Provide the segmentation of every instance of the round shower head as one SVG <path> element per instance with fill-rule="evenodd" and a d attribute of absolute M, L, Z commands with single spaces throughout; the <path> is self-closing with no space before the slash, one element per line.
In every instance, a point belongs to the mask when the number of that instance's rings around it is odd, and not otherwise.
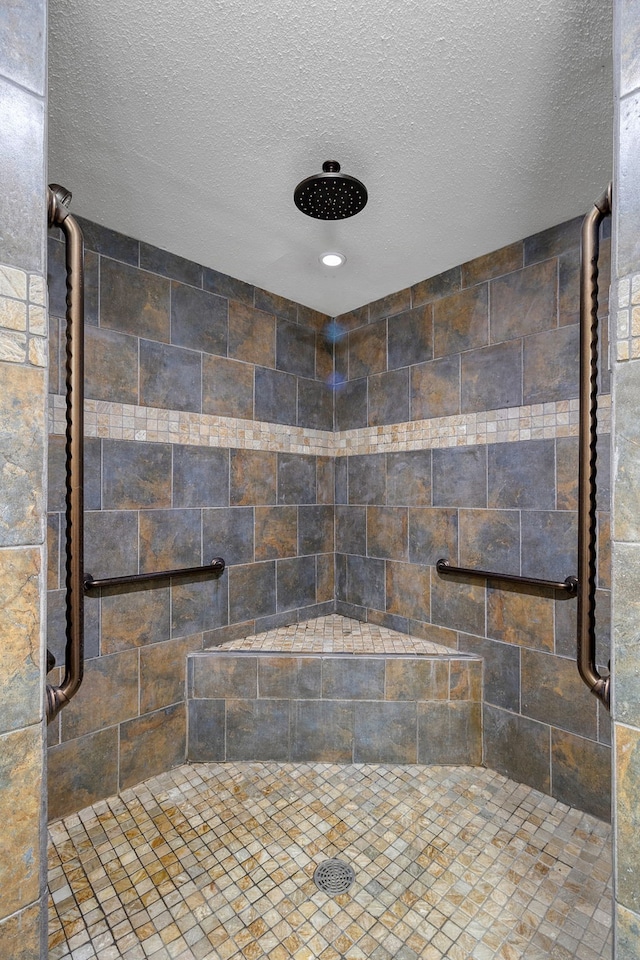
<path fill-rule="evenodd" d="M 367 203 L 368 195 L 364 184 L 355 178 L 340 172 L 340 164 L 336 161 L 327 161 L 323 164 L 322 173 L 306 178 L 297 185 L 294 192 L 294 203 L 305 215 L 322 220 L 336 220 L 349 218 L 360 212 Z"/>

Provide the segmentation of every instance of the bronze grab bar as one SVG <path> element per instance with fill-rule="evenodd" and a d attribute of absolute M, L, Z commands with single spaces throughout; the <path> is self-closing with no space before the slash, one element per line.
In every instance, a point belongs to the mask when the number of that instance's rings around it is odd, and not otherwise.
<path fill-rule="evenodd" d="M 577 664 L 580 675 L 593 694 L 609 709 L 610 705 L 610 676 L 602 677 L 597 670 L 595 660 L 596 525 L 596 458 L 598 343 L 598 279 L 599 225 L 612 210 L 612 188 L 610 183 L 607 189 L 584 218 L 581 239 L 580 322 L 580 387 L 578 509 L 578 578 L 579 586 L 577 602 Z"/>
<path fill-rule="evenodd" d="M 65 672 L 61 686 L 47 685 L 45 698 L 47 722 L 51 721 L 76 693 L 82 683 L 84 663 L 84 647 L 83 536 L 83 513 L 84 381 L 84 241 L 81 229 L 67 208 L 72 193 L 56 184 L 52 184 L 47 190 L 49 227 L 58 226 L 64 233 L 66 245 L 66 444 L 66 627 Z"/>
<path fill-rule="evenodd" d="M 534 578 L 524 576 L 480 570 L 473 568 L 468 568 L 452 566 L 448 560 L 441 558 L 436 562 L 436 568 L 439 574 L 451 574 L 456 573 L 481 579 L 492 579 L 535 586 L 564 591 L 571 596 L 576 596 L 578 584 L 575 577 L 569 576 L 563 581 L 558 581 Z"/>
<path fill-rule="evenodd" d="M 206 573 L 210 575 L 220 576 L 225 570 L 225 561 L 221 558 L 215 558 L 208 564 L 186 568 L 182 568 L 109 578 L 95 579 L 88 573 L 84 578 L 84 587 L 85 593 L 105 587 L 136 584 L 141 582 L 180 577 L 192 576 Z"/>

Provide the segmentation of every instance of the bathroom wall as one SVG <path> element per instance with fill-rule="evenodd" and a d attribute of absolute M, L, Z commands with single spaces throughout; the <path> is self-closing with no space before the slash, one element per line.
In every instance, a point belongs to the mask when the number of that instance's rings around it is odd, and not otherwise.
<path fill-rule="evenodd" d="M 97 578 L 198 565 L 222 555 L 228 567 L 221 579 L 199 578 L 135 587 L 107 588 L 86 599 L 85 677 L 79 694 L 49 729 L 50 817 L 63 815 L 185 760 L 185 655 L 231 638 L 333 611 L 333 396 L 327 383 L 333 368 L 332 348 L 321 334 L 329 318 L 282 298 L 81 220 L 86 240 L 86 343 L 85 572 Z M 59 664 L 64 656 L 64 463 L 64 321 L 52 319 L 50 368 L 52 434 L 49 449 L 49 552 L 48 643 Z M 49 238 L 50 312 L 53 318 L 65 317 L 64 252 L 56 230 Z"/>
<path fill-rule="evenodd" d="M 4 186 L 0 238 L 0 485 L 3 494 L 0 515 L 0 679 L 2 708 L 0 712 L 0 957 L 22 960 L 46 955 L 46 872 L 46 799 L 44 795 L 44 633 L 41 614 L 44 579 L 44 503 L 46 423 L 46 319 L 44 275 L 45 210 L 46 12 L 42 2 L 21 3 L 18 20 L 15 5 L 3 5 L 0 14 L 0 179 Z"/>
<path fill-rule="evenodd" d="M 580 681 L 575 665 L 575 600 L 549 591 L 438 575 L 434 565 L 441 556 L 458 565 L 561 581 L 576 572 L 579 218 L 463 265 L 336 319 L 343 333 L 336 350 L 336 372 L 343 382 L 336 395 L 336 583 L 337 611 L 413 632 L 485 658 L 484 751 L 487 766 L 606 819 L 610 806 L 610 720 Z M 604 231 L 601 262 L 601 342 L 602 366 L 598 448 L 599 540 L 597 613 L 600 663 L 608 663 L 610 572 L 609 531 L 609 392 L 607 325 L 610 242 Z"/>
<path fill-rule="evenodd" d="M 614 960 L 635 960 L 640 954 L 640 834 L 638 819 L 638 797 L 640 793 L 640 692 L 638 662 L 640 647 L 640 508 L 639 408 L 640 404 L 640 248 L 638 225 L 640 221 L 640 75 L 637 52 L 640 35 L 640 3 L 634 0 L 614 4 L 616 112 L 614 127 L 615 161 L 614 195 L 612 316 L 617 322 L 612 336 L 614 413 L 613 426 L 614 461 L 613 566 L 613 667 L 614 771 L 615 919 Z"/>

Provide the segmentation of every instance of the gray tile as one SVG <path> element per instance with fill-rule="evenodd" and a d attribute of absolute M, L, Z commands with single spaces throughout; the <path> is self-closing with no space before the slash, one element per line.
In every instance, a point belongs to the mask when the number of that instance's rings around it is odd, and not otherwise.
<path fill-rule="evenodd" d="M 229 618 L 231 623 L 270 615 L 276 612 L 276 566 L 274 561 L 257 563 L 232 567 L 229 571 Z"/>
<path fill-rule="evenodd" d="M 538 577 L 563 581 L 568 576 L 575 576 L 577 569 L 577 520 L 574 512 L 523 511 L 521 524 L 522 542 L 522 574 L 531 577 Z"/>
<path fill-rule="evenodd" d="M 112 577 L 138 573 L 138 524 L 136 512 L 127 511 L 92 512 L 85 514 L 85 547 L 84 568 L 86 574 L 90 574 L 95 578 Z"/>
<path fill-rule="evenodd" d="M 386 472 L 386 462 L 384 454 L 369 454 L 348 457 L 348 488 L 349 504 L 385 504 Z"/>
<path fill-rule="evenodd" d="M 490 283 L 490 322 L 491 342 L 495 343 L 521 337 L 553 328 L 557 325 L 557 303 L 558 269 L 556 260 L 549 260 L 526 267 Z"/>
<path fill-rule="evenodd" d="M 479 349 L 471 350 L 462 354 L 461 363 L 461 413 L 467 413 L 522 405 L 522 348 L 519 340 L 501 343 Z"/>
<path fill-rule="evenodd" d="M 190 668 L 190 695 L 196 699 L 206 699 L 257 698 L 257 671 L 258 657 L 218 651 L 195 656 L 189 658 Z"/>
<path fill-rule="evenodd" d="M 379 425 L 409 421 L 409 372 L 408 367 L 370 376 L 368 386 L 368 425 Z"/>
<path fill-rule="evenodd" d="M 533 440 L 519 443 L 502 443 L 488 445 L 488 506 L 494 508 L 516 508 L 552 510 L 555 505 L 555 485 L 554 440 Z"/>
<path fill-rule="evenodd" d="M 202 391 L 201 378 L 201 354 L 197 352 L 146 340 L 140 340 L 140 403 L 144 405 L 201 413 L 201 397 Z"/>
<path fill-rule="evenodd" d="M 640 437 L 639 418 L 637 414 L 640 395 L 639 379 L 636 364 L 622 363 L 617 365 L 615 390 L 616 404 L 616 454 L 614 460 L 615 506 L 613 521 L 613 536 L 615 540 L 636 543 L 640 540 L 640 523 L 638 505 L 638 490 L 640 482 L 640 466 L 637 454 Z"/>
<path fill-rule="evenodd" d="M 188 581 L 176 579 L 172 582 L 171 629 L 171 637 L 186 637 L 223 626 L 228 623 L 228 575 L 224 574 L 220 577 L 208 577 L 204 574 L 195 576 Z"/>
<path fill-rule="evenodd" d="M 283 297 L 260 288 L 255 288 L 254 299 L 256 308 L 265 312 L 273 314 L 282 318 L 293 322 L 297 322 L 298 305 L 294 302 Z"/>
<path fill-rule="evenodd" d="M 406 288 L 379 299 L 369 304 L 369 322 L 372 323 L 378 319 L 382 318 L 391 317 L 404 312 L 409 308 L 410 304 L 411 293 L 410 289 Z"/>
<path fill-rule="evenodd" d="M 140 242 L 140 267 L 168 278 L 198 287 L 202 286 L 202 266 L 176 255 L 143 242 Z"/>
<path fill-rule="evenodd" d="M 85 247 L 101 256 L 127 263 L 135 267 L 139 267 L 139 242 L 134 239 L 81 217 L 76 217 L 84 235 Z"/>
<path fill-rule="evenodd" d="M 316 500 L 316 457 L 300 454 L 278 453 L 277 458 L 277 504 L 314 504 Z"/>
<path fill-rule="evenodd" d="M 113 440 L 105 439 L 103 443 L 103 505 L 105 510 L 131 510 L 147 508 L 167 508 L 171 506 L 171 467 L 172 453 L 170 444 Z"/>
<path fill-rule="evenodd" d="M 245 282 L 218 272 L 210 268 L 203 267 L 203 288 L 209 292 L 253 306 L 254 301 L 254 286 Z"/>
<path fill-rule="evenodd" d="M 413 285 L 411 289 L 413 306 L 435 300 L 455 293 L 461 289 L 461 267 L 457 266 L 449 270 Z"/>
<path fill-rule="evenodd" d="M 348 501 L 348 458 L 344 456 L 335 458 L 335 504 L 346 504 Z"/>
<path fill-rule="evenodd" d="M 308 429 L 333 431 L 333 393 L 329 385 L 323 382 L 299 378 L 298 383 L 298 396 L 297 425 Z"/>
<path fill-rule="evenodd" d="M 232 507 L 226 508 L 204 509 L 202 518 L 203 528 L 203 556 L 208 560 L 216 556 L 224 558 L 227 565 L 250 563 L 254 560 L 254 512 L 252 507 Z"/>
<path fill-rule="evenodd" d="M 257 420 L 294 425 L 297 421 L 297 388 L 295 376 L 284 372 L 256 366 L 255 371 L 255 397 L 254 402 L 255 416 Z"/>
<path fill-rule="evenodd" d="M 430 304 L 421 306 L 395 317 L 388 323 L 388 366 L 390 370 L 430 360 L 433 352 L 433 323 L 432 308 Z"/>
<path fill-rule="evenodd" d="M 418 762 L 428 764 L 461 764 L 480 765 L 482 761 L 482 711 L 480 703 L 467 701 L 456 702 L 446 701 L 422 703 L 417 704 L 418 728 Z"/>
<path fill-rule="evenodd" d="M 437 301 L 434 305 L 434 356 L 444 356 L 454 354 L 488 344 L 488 283 L 470 288 L 452 296 Z"/>
<path fill-rule="evenodd" d="M 5 192 L 3 204 L 2 233 L 0 237 L 0 263 L 15 266 L 21 269 L 42 273 L 44 268 L 44 232 L 43 225 L 45 187 L 44 176 L 44 139 L 45 119 L 43 102 L 0 77 L 0 129 L 4 130 L 0 143 L 0 168 L 3 182 L 11 185 L 11 190 Z"/>
<path fill-rule="evenodd" d="M 347 556 L 347 600 L 355 605 L 375 608 L 381 610 L 385 610 L 385 560 L 354 556 Z"/>
<path fill-rule="evenodd" d="M 278 560 L 276 564 L 277 570 L 277 603 L 276 608 L 278 612 L 307 606 L 316 603 L 316 578 L 315 557 L 311 556 L 301 557 Z"/>
<path fill-rule="evenodd" d="M 181 283 L 171 282 L 171 342 L 176 345 L 211 354 L 226 356 L 227 352 L 228 319 L 228 301 L 223 298 Z"/>
<path fill-rule="evenodd" d="M 459 635 L 459 650 L 472 653 L 483 658 L 483 699 L 488 703 L 518 713 L 520 705 L 520 652 L 518 648 L 508 644 L 464 634 Z"/>
<path fill-rule="evenodd" d="M 278 700 L 229 700 L 227 704 L 227 731 L 226 760 L 265 760 L 284 761 L 289 759 L 289 722 L 290 702 Z"/>
<path fill-rule="evenodd" d="M 137 404 L 139 399 L 138 388 L 138 341 L 135 337 L 112 331 L 88 327 L 85 331 L 85 397 L 93 399 L 124 403 Z"/>
<path fill-rule="evenodd" d="M 336 387 L 335 396 L 335 426 L 338 431 L 366 427 L 368 423 L 367 398 L 368 394 L 367 378 L 353 380 Z"/>
<path fill-rule="evenodd" d="M 224 700 L 208 700 L 190 700 L 188 704 L 188 732 L 187 759 L 191 762 L 220 762 L 225 760 L 225 707 Z"/>
<path fill-rule="evenodd" d="M 387 366 L 387 342 L 386 338 L 387 324 L 385 319 L 358 329 L 348 334 L 348 375 L 350 380 L 357 379 L 385 371 Z"/>
<path fill-rule="evenodd" d="M 461 358 L 459 354 L 448 357 L 444 357 L 413 366 L 410 371 L 410 390 L 411 420 L 417 420 L 454 415 L 460 413 L 460 368 Z"/>
<path fill-rule="evenodd" d="M 186 704 L 180 703 L 127 721 L 120 726 L 120 788 L 124 789 L 134 786 L 147 776 L 154 776 L 183 763 L 186 757 Z"/>
<path fill-rule="evenodd" d="M 337 505 L 335 515 L 336 551 L 340 553 L 366 555 L 366 508 L 362 506 Z"/>
<path fill-rule="evenodd" d="M 334 549 L 334 508 L 326 505 L 312 505 L 310 506 L 300 506 L 298 512 L 298 550 L 301 555 L 306 555 L 320 553 L 332 553 Z"/>
<path fill-rule="evenodd" d="M 126 334 L 158 341 L 169 342 L 170 336 L 170 286 L 169 281 L 156 275 L 104 257 L 101 261 L 100 280 L 100 326 Z"/>
<path fill-rule="evenodd" d="M 442 448 L 433 450 L 433 506 L 487 507 L 487 455 L 485 447 L 471 447 L 461 448 Z"/>
<path fill-rule="evenodd" d="M 317 657 L 304 657 L 282 656 L 276 657 L 260 656 L 257 663 L 258 671 L 258 697 L 263 698 L 290 699 L 294 700 L 307 699 L 319 699 L 321 695 L 322 673 L 321 659 Z"/>
<path fill-rule="evenodd" d="M 196 566 L 202 564 L 201 514 L 199 510 L 189 509 L 143 510 L 139 515 L 140 572 L 160 571 L 167 569 Z"/>
<path fill-rule="evenodd" d="M 354 704 L 354 763 L 417 763 L 417 723 L 415 703 L 383 702 L 364 702 Z"/>
<path fill-rule="evenodd" d="M 449 696 L 449 663 L 445 658 L 427 657 L 416 658 L 410 657 L 386 657 L 385 662 L 386 671 L 385 682 L 385 700 L 390 701 L 420 701 L 447 700 Z"/>
<path fill-rule="evenodd" d="M 384 658 L 360 657 L 324 657 L 322 663 L 322 698 L 326 700 L 383 700 L 385 688 L 385 662 Z"/>
<path fill-rule="evenodd" d="M 315 378 L 316 336 L 315 331 L 304 328 L 295 323 L 291 323 L 284 320 L 278 320 L 276 326 L 276 368 L 291 374 L 312 379 Z"/>
<path fill-rule="evenodd" d="M 579 677 L 575 662 L 541 652 L 523 648 L 521 652 L 521 684 L 522 712 L 530 717 L 550 724 L 563 730 L 596 739 L 597 729 L 597 702 Z"/>
<path fill-rule="evenodd" d="M 625 0 L 618 8 L 620 20 L 617 35 L 621 44 L 619 65 L 620 71 L 620 97 L 623 97 L 640 86 L 640 72 L 638 68 L 640 53 L 640 25 L 636 0 Z"/>
<path fill-rule="evenodd" d="M 409 558 L 411 562 L 434 565 L 441 558 L 447 559 L 454 565 L 458 565 L 458 510 L 449 508 L 411 508 L 409 510 Z"/>
<path fill-rule="evenodd" d="M 560 801 L 606 821 L 611 820 L 611 753 L 609 747 L 559 730 L 552 729 L 552 795 Z"/>
<path fill-rule="evenodd" d="M 229 452 L 223 449 L 182 445 L 175 444 L 173 448 L 173 507 L 206 507 L 229 506 Z"/>
<path fill-rule="evenodd" d="M 2 74 L 16 83 L 40 95 L 45 93 L 46 38 L 46 6 L 43 0 L 34 0 L 28 3 L 12 3 L 5 5 L 0 13 L 0 61 Z"/>
<path fill-rule="evenodd" d="M 574 398 L 578 395 L 579 369 L 579 330 L 576 324 L 529 336 L 524 339 L 523 395 L 523 404 L 535 404 Z"/>
<path fill-rule="evenodd" d="M 389 505 L 422 506 L 430 506 L 431 500 L 431 450 L 414 450 L 386 454 L 387 477 L 386 492 L 386 500 Z"/>
<path fill-rule="evenodd" d="M 336 763 L 351 762 L 353 754 L 353 704 L 336 701 L 300 700 L 292 703 L 291 730 L 291 760 L 295 762 L 306 761 Z"/>
<path fill-rule="evenodd" d="M 551 771 L 550 728 L 546 725 L 485 703 L 484 712 L 484 763 L 489 767 L 506 776 L 531 786 L 548 794 L 551 787 Z"/>
<path fill-rule="evenodd" d="M 557 256 L 567 250 L 580 244 L 580 235 L 583 217 L 580 216 L 547 229 L 524 240 L 525 254 L 525 265 L 541 261 Z"/>
<path fill-rule="evenodd" d="M 434 572 L 431 589 L 431 619 L 433 623 L 468 633 L 483 636 L 485 629 L 485 598 L 486 590 L 483 582 L 467 582 L 457 575 L 442 576 Z"/>
<path fill-rule="evenodd" d="M 492 510 L 468 510 L 460 509 L 459 514 L 459 553 L 461 566 L 479 569 L 485 569 L 498 573 L 519 573 L 520 563 L 520 511 Z"/>
<path fill-rule="evenodd" d="M 615 719 L 620 723 L 636 726 L 640 725 L 640 686 L 638 682 L 638 666 L 640 651 L 640 637 L 638 631 L 640 612 L 640 598 L 638 590 L 638 577 L 640 569 L 640 548 L 639 544 L 615 543 L 616 557 L 613 583 L 614 597 L 614 648 L 613 671 L 615 682 L 613 686 L 614 708 Z"/>
<path fill-rule="evenodd" d="M 237 417 L 243 419 L 252 419 L 254 406 L 254 365 L 231 359 L 205 354 L 202 359 L 203 363 L 202 376 L 202 412 L 216 416 L 227 417 Z"/>

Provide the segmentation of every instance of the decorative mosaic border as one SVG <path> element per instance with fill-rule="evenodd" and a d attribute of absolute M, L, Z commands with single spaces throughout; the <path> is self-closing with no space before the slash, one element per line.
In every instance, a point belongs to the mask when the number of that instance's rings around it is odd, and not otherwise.
<path fill-rule="evenodd" d="M 45 304 L 45 285 L 43 276 L 39 274 L 31 274 L 16 268 L 0 264 L 0 360 L 12 363 L 29 364 L 40 367 L 47 367 L 47 322 Z"/>
<path fill-rule="evenodd" d="M 373 453 L 546 439 L 578 435 L 579 405 L 577 399 L 568 400 L 344 431 L 336 433 L 278 424 L 93 400 L 85 400 L 85 436 L 90 437 L 217 447 L 264 450 L 322 456 L 359 455 Z M 65 398 L 54 394 L 49 401 L 50 434 L 65 434 Z M 611 396 L 604 395 L 599 398 L 598 427 L 600 435 L 610 433 L 611 415 Z"/>
<path fill-rule="evenodd" d="M 616 340 L 616 360 L 623 361 L 640 358 L 640 273 L 633 276 L 619 279 L 617 289 Z"/>

